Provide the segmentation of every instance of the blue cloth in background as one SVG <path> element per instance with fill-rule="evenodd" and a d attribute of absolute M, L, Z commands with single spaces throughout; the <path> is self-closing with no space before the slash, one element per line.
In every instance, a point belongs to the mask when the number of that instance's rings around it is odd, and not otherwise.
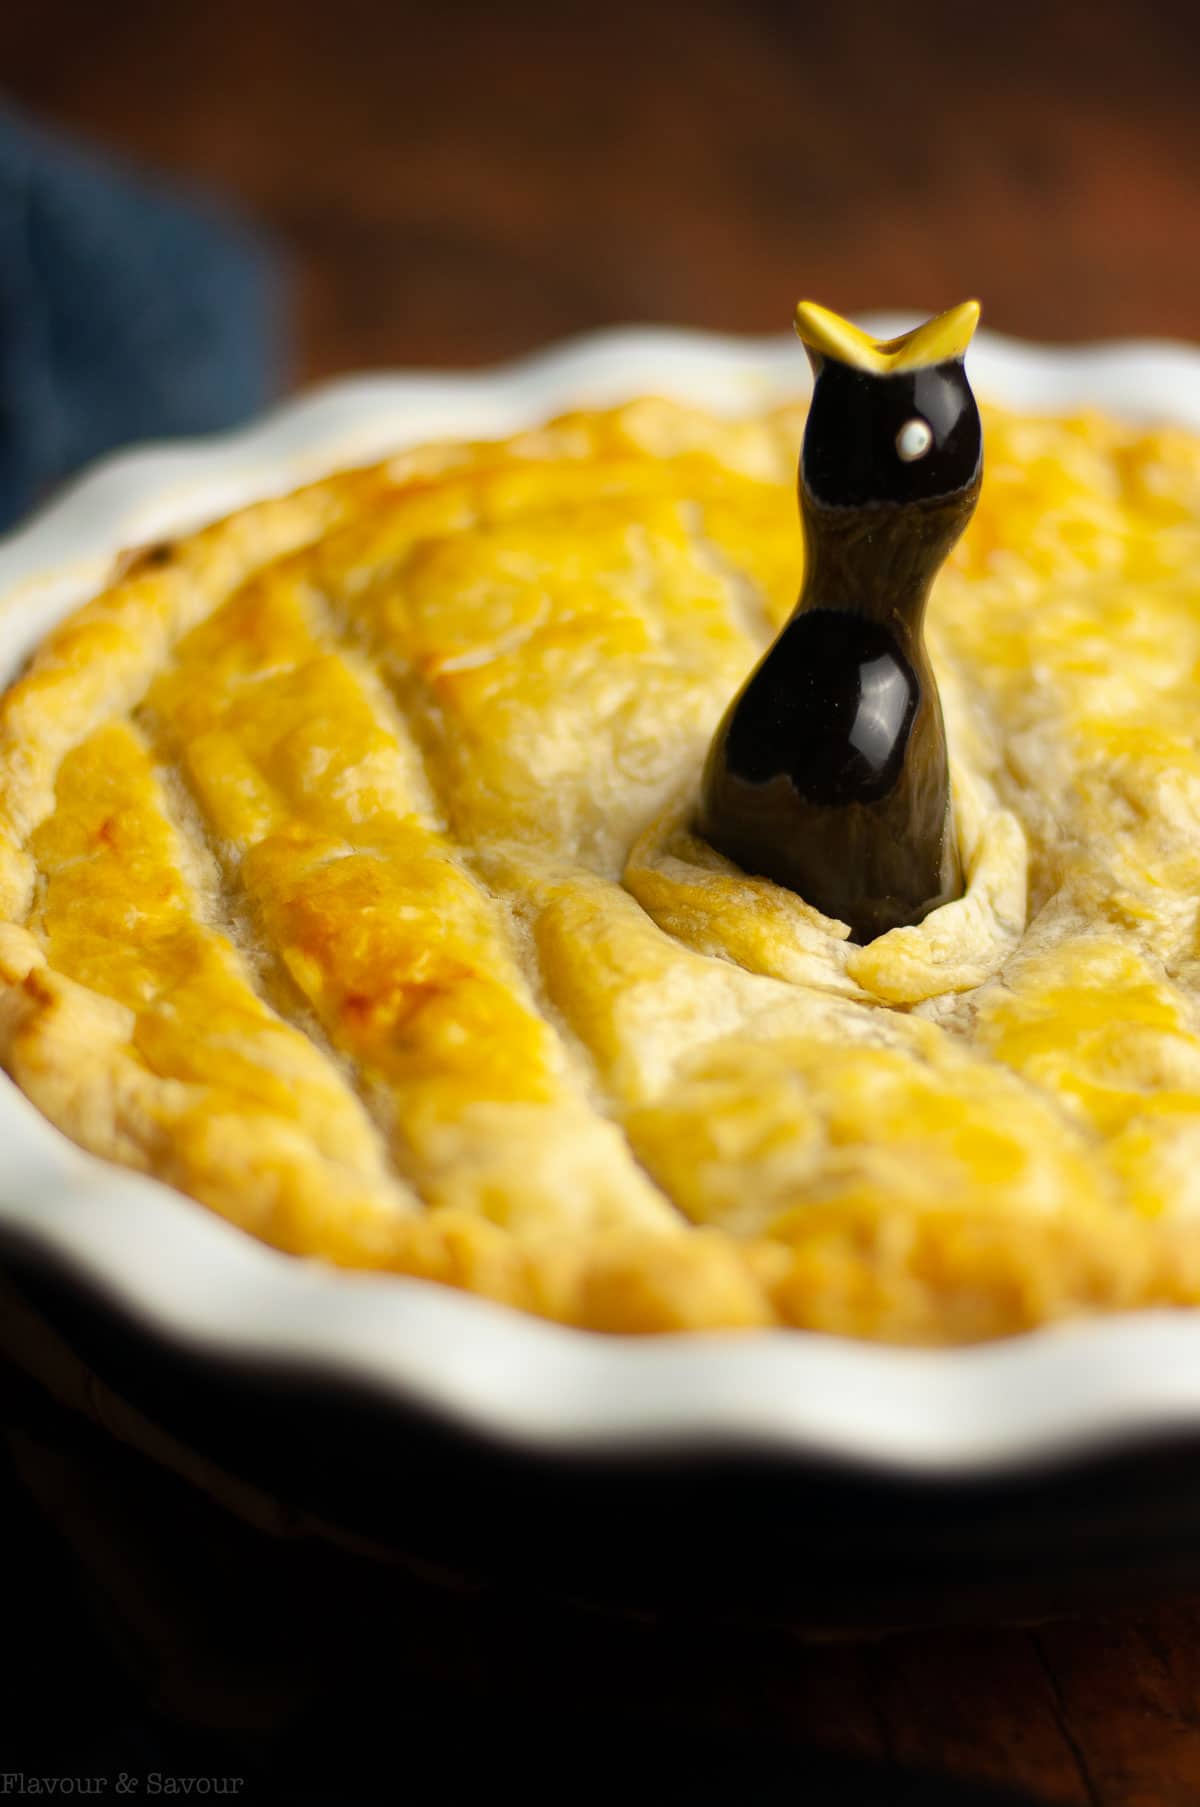
<path fill-rule="evenodd" d="M 226 428 L 250 416 L 277 392 L 285 375 L 282 286 L 275 260 L 253 233 L 211 204 L 178 193 L 0 108 L 0 531 L 11 526 L 54 485 L 102 452 L 126 442 Z"/>

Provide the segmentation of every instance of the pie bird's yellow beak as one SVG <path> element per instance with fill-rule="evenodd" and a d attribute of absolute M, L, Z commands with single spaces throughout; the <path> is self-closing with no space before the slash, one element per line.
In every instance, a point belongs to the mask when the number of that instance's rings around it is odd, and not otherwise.
<path fill-rule="evenodd" d="M 801 300 L 795 309 L 795 328 L 810 355 L 823 356 L 864 371 L 884 375 L 909 371 L 963 357 L 980 317 L 980 304 L 975 300 L 966 301 L 934 317 L 905 334 L 888 341 L 877 341 L 836 313 L 811 301 Z"/>

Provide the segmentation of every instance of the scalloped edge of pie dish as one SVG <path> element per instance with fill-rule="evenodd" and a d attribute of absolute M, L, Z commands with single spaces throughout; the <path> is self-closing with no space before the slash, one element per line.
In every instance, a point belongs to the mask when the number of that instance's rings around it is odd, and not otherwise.
<path fill-rule="evenodd" d="M 358 1384 L 477 1432 L 547 1454 L 736 1453 L 838 1461 L 895 1473 L 968 1480 L 1087 1457 L 1151 1435 L 1200 1431 L 1200 1311 L 1149 1311 L 1043 1329 L 986 1346 L 932 1351 L 873 1345 L 796 1330 L 633 1339 L 563 1328 L 420 1280 L 355 1274 L 276 1253 L 160 1183 L 107 1165 L 75 1148 L 0 1075 L 0 1232 L 104 1293 L 113 1306 L 148 1329 L 194 1352 Z M 323 387 L 234 434 L 135 450 L 104 460 L 0 546 L 0 683 L 53 622 L 100 584 L 118 551 L 181 531 L 330 471 L 435 438 L 504 436 L 574 405 L 604 405 L 649 391 L 733 413 L 804 391 L 806 367 L 793 339 L 742 340 L 664 328 L 591 335 L 494 371 L 364 376 Z M 982 333 L 972 349 L 972 378 L 982 395 L 1037 413 L 1092 405 L 1123 416 L 1200 428 L 1200 350 L 1157 340 L 1051 349 Z M 900 331 L 908 321 L 888 314 L 869 322 L 879 334 Z"/>

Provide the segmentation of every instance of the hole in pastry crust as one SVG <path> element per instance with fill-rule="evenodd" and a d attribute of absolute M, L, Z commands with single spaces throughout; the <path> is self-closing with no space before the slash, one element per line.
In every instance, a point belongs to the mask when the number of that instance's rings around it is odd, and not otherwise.
<path fill-rule="evenodd" d="M 824 990 L 907 1008 L 946 993 L 974 989 L 996 973 L 1018 943 L 1025 926 L 1028 856 L 1025 835 L 1015 815 L 992 804 L 966 770 L 952 768 L 955 814 L 966 881 L 965 895 L 935 910 L 918 925 L 891 930 L 864 947 L 849 943 L 847 926 L 821 914 L 796 895 L 766 879 L 748 875 L 721 856 L 693 831 L 694 803 L 691 796 L 667 809 L 639 838 L 627 860 L 622 882 L 662 928 L 698 952 L 724 957 L 750 970 Z"/>
<path fill-rule="evenodd" d="M 111 581 L 115 583 L 131 576 L 136 576 L 148 571 L 161 570 L 171 563 L 175 555 L 175 544 L 168 539 L 139 547 L 131 548 L 120 553 L 115 561 Z"/>

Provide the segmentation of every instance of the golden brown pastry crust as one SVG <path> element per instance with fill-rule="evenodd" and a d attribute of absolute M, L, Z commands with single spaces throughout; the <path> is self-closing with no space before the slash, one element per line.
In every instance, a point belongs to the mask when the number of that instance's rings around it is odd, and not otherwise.
<path fill-rule="evenodd" d="M 581 1326 L 628 1331 L 791 1324 L 896 1340 L 971 1341 L 1082 1311 L 1200 1300 L 1200 752 L 1194 697 L 1200 647 L 1200 444 L 1183 434 L 991 414 L 984 502 L 933 601 L 929 632 L 948 722 L 968 890 L 965 898 L 863 948 L 792 894 L 736 871 L 691 832 L 698 771 L 718 714 L 795 599 L 801 553 L 793 493 L 798 410 L 733 423 L 650 400 L 605 415 L 576 415 L 500 445 L 430 447 L 254 507 L 119 569 L 110 588 L 58 627 L 0 703 L 0 1059 L 50 1119 L 92 1151 L 158 1175 L 279 1248 L 428 1277 Z"/>

